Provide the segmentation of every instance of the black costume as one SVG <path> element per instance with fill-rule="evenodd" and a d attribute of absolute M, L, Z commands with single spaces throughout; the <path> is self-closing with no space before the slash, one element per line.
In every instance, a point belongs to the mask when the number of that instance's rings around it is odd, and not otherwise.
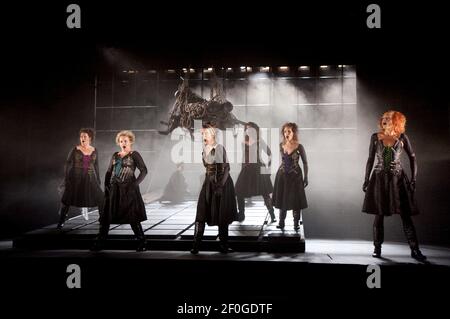
<path fill-rule="evenodd" d="M 294 222 L 294 229 L 298 230 L 301 210 L 308 207 L 307 201 L 304 188 L 308 183 L 308 164 L 305 149 L 300 143 L 297 148 L 290 154 L 285 153 L 280 142 L 280 150 L 282 158 L 282 162 L 277 172 L 274 185 L 273 199 L 273 203 L 275 207 L 280 209 L 280 215 L 279 228 L 283 229 L 285 225 L 285 221 L 287 210 L 293 210 Z M 299 162 L 300 157 L 302 159 L 304 170 L 304 178 Z"/>
<path fill-rule="evenodd" d="M 390 216 L 394 214 L 399 214 L 402 219 L 405 234 L 413 254 L 420 254 L 418 242 L 414 225 L 412 221 L 411 216 L 419 213 L 415 202 L 414 191 L 417 172 L 417 164 L 415 155 L 409 140 L 405 134 L 401 134 L 393 146 L 384 146 L 383 142 L 378 139 L 377 132 L 371 136 L 369 152 L 369 156 L 366 167 L 365 180 L 363 188 L 365 192 L 365 196 L 362 211 L 367 213 L 376 215 L 373 227 L 374 246 L 375 246 L 374 256 L 378 258 L 381 254 L 381 248 L 384 238 L 384 216 Z M 411 182 L 409 182 L 407 175 L 403 170 L 400 157 L 404 149 L 409 158 L 411 170 Z M 376 162 L 374 167 L 375 157 Z"/>
<path fill-rule="evenodd" d="M 244 157 L 241 171 L 237 179 L 235 187 L 239 213 L 239 221 L 243 221 L 245 218 L 245 199 L 254 196 L 262 195 L 266 206 L 270 214 L 272 221 L 275 221 L 274 209 L 272 205 L 272 201 L 270 195 L 273 191 L 273 187 L 270 178 L 270 174 L 263 174 L 261 171 L 265 166 L 261 159 L 260 154 L 261 149 L 267 149 L 268 156 L 271 157 L 271 150 L 261 139 L 260 142 L 256 142 L 251 144 L 243 143 L 244 152 L 243 153 Z"/>
<path fill-rule="evenodd" d="M 121 158 L 117 152 L 113 154 L 107 171 L 105 177 L 105 199 L 104 212 L 100 216 L 100 230 L 99 237 L 93 250 L 98 250 L 101 243 L 108 235 L 110 224 L 124 224 L 129 223 L 132 229 L 139 241 L 138 251 L 146 250 L 146 242 L 144 233 L 140 222 L 147 219 L 145 207 L 140 191 L 139 185 L 147 174 L 147 168 L 140 154 L 136 151 L 133 151 Z M 140 171 L 139 176 L 136 178 L 134 173 L 137 167 Z"/>
<path fill-rule="evenodd" d="M 226 253 L 228 250 L 228 225 L 237 219 L 237 212 L 234 187 L 232 179 L 229 174 L 230 168 L 227 158 L 225 149 L 221 144 L 216 144 L 208 154 L 202 153 L 202 157 L 203 163 L 206 169 L 205 179 L 201 189 L 197 205 L 197 210 L 195 223 L 194 246 L 191 252 L 198 253 L 199 246 L 203 235 L 206 223 L 210 226 L 219 226 L 220 251 Z"/>
<path fill-rule="evenodd" d="M 69 210 L 70 206 L 83 207 L 98 207 L 101 212 L 103 204 L 103 193 L 100 186 L 100 182 L 98 162 L 98 155 L 97 150 L 94 150 L 91 155 L 86 155 L 82 153 L 83 152 L 75 147 L 69 152 L 65 166 L 65 171 L 64 192 L 61 200 L 62 204 L 60 212 L 60 219 L 58 225 L 58 229 L 63 226 Z"/>

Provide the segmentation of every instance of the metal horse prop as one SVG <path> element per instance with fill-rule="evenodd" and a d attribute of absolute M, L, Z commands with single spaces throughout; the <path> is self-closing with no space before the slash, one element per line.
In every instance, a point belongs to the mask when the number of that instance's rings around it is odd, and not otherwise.
<path fill-rule="evenodd" d="M 183 82 L 179 86 L 175 94 L 176 99 L 170 112 L 168 122 L 161 121 L 160 123 L 166 125 L 167 129 L 163 131 L 159 131 L 160 134 L 169 135 L 176 127 L 181 127 L 188 130 L 193 138 L 194 128 L 194 120 L 201 120 L 203 125 L 207 123 L 212 125 L 219 129 L 224 130 L 228 128 L 234 128 L 237 124 L 245 125 L 246 123 L 237 119 L 232 112 L 234 106 L 225 97 L 222 90 L 218 84 L 215 75 L 213 78 L 213 85 L 211 88 L 210 100 L 207 100 L 196 94 L 189 89 L 188 78 L 182 78 Z"/>

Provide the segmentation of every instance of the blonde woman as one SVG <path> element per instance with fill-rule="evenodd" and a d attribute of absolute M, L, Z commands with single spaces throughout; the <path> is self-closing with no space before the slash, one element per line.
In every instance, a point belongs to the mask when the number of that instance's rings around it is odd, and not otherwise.
<path fill-rule="evenodd" d="M 406 237 L 411 249 L 411 257 L 423 262 L 426 258 L 420 251 L 415 228 L 410 216 L 418 214 L 414 198 L 415 187 L 417 172 L 417 161 L 409 139 L 405 133 L 406 116 L 397 111 L 388 111 L 382 115 L 379 121 L 379 132 L 372 134 L 370 142 L 369 155 L 366 167 L 365 178 L 363 189 L 365 196 L 362 212 L 376 215 L 373 226 L 374 246 L 373 257 L 381 257 L 381 248 L 384 238 L 384 216 L 390 216 L 396 214 L 401 216 Z M 403 170 L 400 157 L 404 150 L 410 160 L 411 176 L 411 182 Z M 376 162 L 374 167 L 375 158 Z"/>
<path fill-rule="evenodd" d="M 114 153 L 111 159 L 105 178 L 105 202 L 104 213 L 100 215 L 100 232 L 97 240 L 94 245 L 93 250 L 98 250 L 102 249 L 111 223 L 118 224 L 130 224 L 132 229 L 138 240 L 137 252 L 146 250 L 146 241 L 141 222 L 147 219 L 145 207 L 140 191 L 139 186 L 147 174 L 147 168 L 140 154 L 132 148 L 135 141 L 135 136 L 133 132 L 124 130 L 118 133 L 116 137 L 116 144 L 120 147 L 120 151 Z M 139 169 L 139 174 L 137 178 L 135 176 L 135 168 Z"/>
<path fill-rule="evenodd" d="M 230 167 L 227 158 L 225 148 L 216 142 L 216 132 L 214 127 L 205 124 L 202 130 L 202 134 L 204 145 L 202 156 L 203 163 L 206 169 L 205 177 L 199 197 L 197 207 L 193 248 L 190 253 L 195 254 L 199 253 L 199 248 L 203 235 L 206 223 L 210 226 L 218 226 L 219 230 L 220 252 L 227 253 L 231 251 L 228 245 L 228 227 L 230 223 L 237 220 L 237 211 L 234 186 L 231 176 L 229 175 Z"/>
<path fill-rule="evenodd" d="M 273 205 L 280 210 L 279 223 L 277 227 L 283 230 L 285 226 L 285 219 L 287 214 L 287 210 L 293 210 L 294 224 L 294 230 L 299 231 L 299 222 L 301 214 L 301 210 L 308 207 L 307 201 L 305 193 L 305 188 L 308 184 L 308 164 L 305 150 L 303 146 L 298 140 L 298 126 L 294 123 L 285 123 L 282 127 L 281 132 L 283 137 L 283 141 L 280 145 L 280 151 L 282 158 L 282 162 L 277 172 L 274 185 L 273 200 Z M 303 163 L 304 175 L 299 163 L 300 157 Z"/>

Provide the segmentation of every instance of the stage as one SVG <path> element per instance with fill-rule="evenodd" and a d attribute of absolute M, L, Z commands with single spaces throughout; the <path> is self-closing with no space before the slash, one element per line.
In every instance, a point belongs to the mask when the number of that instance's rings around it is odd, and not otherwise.
<path fill-rule="evenodd" d="M 262 201 L 255 200 L 246 210 L 246 219 L 242 222 L 233 222 L 229 227 L 229 239 L 231 247 L 237 251 L 257 252 L 262 251 L 274 251 L 305 252 L 305 241 L 302 223 L 298 232 L 294 232 L 292 216 L 286 219 L 286 229 L 282 231 L 276 228 L 277 223 L 271 223 L 267 210 Z M 191 248 L 194 232 L 194 225 L 196 209 L 196 201 L 187 201 L 177 204 L 155 202 L 146 204 L 147 220 L 142 223 L 143 228 L 148 241 L 148 249 L 153 250 L 176 250 L 187 251 Z M 18 248 L 41 249 L 89 249 L 99 231 L 98 210 L 88 213 L 90 219 L 86 220 L 80 215 L 69 219 L 62 229 L 56 229 L 56 223 L 27 233 L 14 239 L 14 247 Z M 122 225 L 111 225 L 106 249 L 133 249 L 136 245 L 133 232 L 129 224 Z M 206 226 L 201 249 L 214 251 L 218 249 L 218 226 Z"/>
<path fill-rule="evenodd" d="M 269 298 L 292 298 L 305 292 L 311 293 L 326 288 L 334 291 L 341 289 L 356 289 L 356 291 L 368 291 L 366 283 L 369 265 L 379 265 L 381 272 L 381 288 L 395 291 L 421 288 L 443 289 L 450 284 L 450 248 L 423 245 L 422 250 L 429 260 L 425 263 L 420 263 L 411 258 L 409 247 L 402 243 L 386 243 L 383 247 L 383 258 L 378 259 L 371 257 L 372 243 L 368 241 L 308 239 L 305 253 L 272 253 L 257 251 L 249 252 L 236 252 L 225 255 L 214 251 L 201 251 L 199 255 L 191 255 L 188 250 L 151 250 L 144 252 L 137 252 L 127 249 L 108 249 L 98 252 L 92 252 L 86 249 L 25 249 L 13 248 L 12 241 L 3 241 L 0 246 L 2 285 L 20 290 L 22 286 L 33 290 L 43 286 L 58 290 L 66 290 L 67 266 L 73 264 L 79 265 L 82 271 L 82 288 L 89 290 L 106 290 L 110 292 L 139 287 L 173 297 L 173 301 L 202 296 L 218 302 L 230 296 L 226 290 L 213 288 L 225 286 L 232 288 L 234 298 L 248 298 L 252 300 L 265 297 Z"/>
<path fill-rule="evenodd" d="M 270 304 L 273 309 L 267 316 L 259 313 L 258 317 L 273 318 L 297 313 L 301 305 L 309 301 L 326 300 L 328 306 L 322 310 L 333 313 L 337 308 L 329 308 L 330 304 L 336 306 L 347 300 L 360 300 L 370 306 L 374 296 L 379 299 L 408 300 L 410 292 L 420 291 L 430 298 L 442 290 L 450 285 L 450 248 L 422 245 L 421 250 L 428 258 L 427 263 L 420 263 L 410 257 L 410 250 L 406 243 L 387 242 L 383 246 L 383 258 L 372 258 L 373 242 L 360 240 L 304 239 L 303 228 L 297 235 L 292 228 L 292 218 L 288 218 L 285 232 L 290 240 L 271 243 L 270 236 L 283 236 L 274 224 L 268 224 L 267 212 L 261 201 L 255 201 L 246 211 L 246 220 L 241 223 L 235 222 L 230 227 L 230 243 L 236 252 L 221 255 L 217 250 L 217 229 L 209 226 L 205 234 L 205 242 L 199 255 L 190 254 L 193 232 L 192 228 L 195 212 L 195 201 L 188 201 L 178 205 L 167 205 L 155 202 L 147 205 L 148 220 L 144 224 L 149 243 L 147 252 L 136 252 L 132 232 L 128 225 L 112 225 L 107 248 L 99 253 L 88 250 L 98 231 L 97 212 L 90 212 L 88 222 L 82 216 L 76 216 L 68 221 L 61 231 L 52 225 L 30 232 L 11 241 L 0 241 L 0 280 L 3 290 L 18 296 L 31 295 L 37 299 L 43 290 L 58 298 L 79 298 L 83 304 L 86 294 L 96 298 L 100 295 L 116 302 L 118 307 L 109 306 L 108 311 L 119 310 L 126 301 L 137 303 L 152 313 L 162 313 L 166 317 L 184 317 L 176 309 L 196 305 L 209 305 L 219 310 L 225 305 Z M 78 265 L 81 275 L 81 289 L 68 289 L 69 265 Z M 381 289 L 370 289 L 367 284 L 373 265 L 379 266 Z M 227 314 L 237 318 L 245 314 Z"/>
<path fill-rule="evenodd" d="M 175 205 L 156 202 L 146 204 L 148 220 L 142 223 L 148 242 L 148 252 L 135 252 L 136 242 L 129 225 L 111 225 L 110 236 L 105 250 L 98 252 L 88 251 L 98 232 L 98 211 L 90 211 L 88 221 L 80 215 L 70 219 L 60 231 L 54 224 L 25 234 L 10 241 L 2 242 L 0 251 L 5 274 L 16 274 L 5 281 L 12 280 L 11 284 L 34 282 L 37 287 L 42 284 L 64 289 L 67 265 L 74 264 L 88 270 L 84 280 L 84 287 L 96 289 L 124 287 L 129 288 L 139 285 L 150 285 L 159 291 L 184 297 L 185 290 L 178 287 L 189 287 L 189 295 L 204 295 L 204 289 L 196 283 L 198 276 L 235 287 L 237 296 L 276 296 L 290 292 L 297 293 L 297 287 L 312 289 L 322 286 L 366 288 L 367 270 L 368 265 L 378 265 L 382 271 L 382 287 L 398 289 L 421 286 L 431 287 L 449 284 L 450 272 L 450 248 L 422 245 L 421 250 L 428 258 L 427 263 L 420 263 L 410 257 L 410 250 L 407 244 L 390 242 L 383 245 L 383 258 L 372 258 L 373 245 L 371 241 L 357 240 L 305 239 L 303 225 L 298 233 L 293 230 L 292 219 L 288 214 L 285 231 L 281 232 L 270 220 L 262 201 L 256 200 L 247 205 L 245 221 L 230 224 L 230 245 L 236 252 L 225 255 L 218 252 L 217 227 L 207 227 L 200 255 L 192 255 L 189 251 L 192 246 L 193 228 L 196 206 L 196 201 L 188 201 Z M 286 283 L 291 286 L 279 292 L 277 287 Z M 29 265 L 33 265 L 34 273 L 27 272 Z M 43 276 L 34 276 L 37 270 Z"/>

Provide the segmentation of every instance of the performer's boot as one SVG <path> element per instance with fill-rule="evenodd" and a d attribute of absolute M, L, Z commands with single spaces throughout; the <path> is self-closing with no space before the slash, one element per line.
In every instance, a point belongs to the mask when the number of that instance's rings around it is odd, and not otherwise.
<path fill-rule="evenodd" d="M 138 223 L 131 224 L 132 229 L 135 234 L 138 241 L 138 244 L 136 250 L 138 252 L 146 251 L 147 249 L 147 242 L 142 226 L 140 222 L 136 222 Z"/>
<path fill-rule="evenodd" d="M 373 235 L 374 251 L 372 255 L 375 258 L 380 258 L 381 256 L 381 250 L 382 244 L 384 240 L 384 223 L 383 225 L 384 217 L 382 216 L 376 216 L 375 219 L 373 227 Z"/>
<path fill-rule="evenodd" d="M 58 224 L 57 223 L 57 228 L 60 229 L 64 226 L 69 210 L 70 206 L 67 206 L 63 204 L 61 204 L 60 212 L 60 216 Z"/>
<path fill-rule="evenodd" d="M 238 213 L 238 221 L 241 222 L 245 220 L 245 198 L 238 196 L 237 195 Z"/>
<path fill-rule="evenodd" d="M 272 223 L 276 222 L 275 214 L 274 213 L 274 209 L 272 204 L 272 200 L 268 194 L 266 195 L 263 196 L 263 197 L 265 205 L 267 208 L 270 215 L 271 220 L 271 224 Z"/>
<path fill-rule="evenodd" d="M 201 242 L 204 232 L 205 227 L 205 223 L 203 222 L 195 222 L 195 226 L 194 239 L 193 246 L 190 252 L 193 254 L 198 254 Z"/>
<path fill-rule="evenodd" d="M 424 255 L 423 255 L 421 251 L 417 248 L 412 250 L 411 251 L 411 257 L 421 262 L 425 261 L 428 258 Z"/>
<path fill-rule="evenodd" d="M 279 225 L 277 225 L 277 228 L 284 230 L 285 224 L 285 220 L 287 213 L 287 211 L 285 210 L 280 210 L 279 213 Z"/>
<path fill-rule="evenodd" d="M 220 252 L 225 254 L 233 251 L 228 245 L 228 224 L 224 224 L 226 225 L 219 225 L 219 237 L 220 243 L 219 250 Z"/>
<path fill-rule="evenodd" d="M 300 228 L 299 224 L 301 212 L 301 210 L 294 210 L 293 212 L 294 226 L 294 230 L 297 232 Z"/>
<path fill-rule="evenodd" d="M 423 252 L 420 251 L 416 232 L 411 216 L 401 216 L 403 225 L 404 232 L 411 250 L 411 257 L 421 262 L 425 261 L 426 260 L 426 256 L 421 253 Z"/>
<path fill-rule="evenodd" d="M 108 236 L 110 224 L 108 223 L 101 223 L 99 234 L 95 240 L 93 244 L 90 249 L 92 251 L 99 251 L 104 249 L 106 241 L 107 236 Z"/>

